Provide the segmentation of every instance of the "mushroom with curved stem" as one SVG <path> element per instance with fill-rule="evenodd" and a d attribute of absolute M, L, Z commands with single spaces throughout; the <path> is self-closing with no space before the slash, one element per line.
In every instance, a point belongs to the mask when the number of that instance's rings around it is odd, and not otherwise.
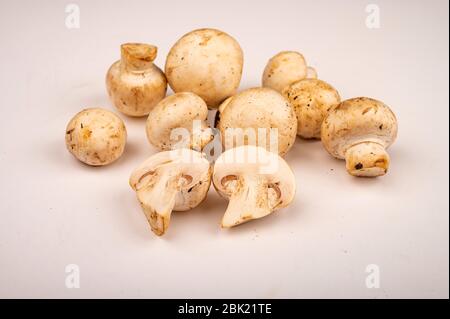
<path fill-rule="evenodd" d="M 340 97 L 338 92 L 332 86 L 325 82 L 317 79 L 304 79 L 287 86 L 283 91 L 283 96 L 290 102 L 294 109 L 297 116 L 298 124 L 298 129 L 297 134 L 304 138 L 313 138 L 320 139 L 321 135 L 321 125 L 324 118 L 329 111 L 340 103 Z"/>
<path fill-rule="evenodd" d="M 99 108 L 88 108 L 76 114 L 67 125 L 65 139 L 67 150 L 80 161 L 92 166 L 102 166 L 110 164 L 119 158 L 123 153 L 127 138 L 127 132 L 122 119 L 115 114 L 107 110 Z"/>
<path fill-rule="evenodd" d="M 335 108 L 330 111 L 322 124 L 321 136 L 323 145 L 330 154 L 337 158 L 346 160 L 346 166 L 348 173 L 354 176 L 373 177 L 385 175 L 388 170 L 390 162 L 390 158 L 386 150 L 396 139 L 398 129 L 396 117 L 389 107 L 383 103 L 377 100 L 365 97 L 359 97 L 343 101 Z"/>
<path fill-rule="evenodd" d="M 289 103 L 281 94 L 274 90 L 267 88 L 251 88 L 237 94 L 226 104 L 226 106 L 220 114 L 220 119 L 217 126 L 221 132 L 223 144 L 226 150 L 228 148 L 243 145 L 256 145 L 264 147 L 271 151 L 276 142 L 278 154 L 282 155 L 286 154 L 293 145 L 295 141 L 297 130 L 297 121 L 295 113 L 292 107 Z"/>
<path fill-rule="evenodd" d="M 238 225 L 253 219 L 261 218 L 270 214 L 277 209 L 288 206 L 294 199 L 296 187 L 294 174 L 288 165 L 281 157 L 274 153 L 266 151 L 264 148 L 248 145 L 249 146 L 242 146 L 225 151 L 217 160 L 214 165 L 213 178 L 213 183 L 219 194 L 229 200 L 228 206 L 221 223 L 222 227 L 230 227 Z"/>
<path fill-rule="evenodd" d="M 160 236 L 164 234 L 168 228 L 172 211 L 187 211 L 197 206 L 205 199 L 210 186 L 212 169 L 208 160 L 199 152 L 187 149 L 180 149 L 171 151 L 161 152 L 154 155 L 149 158 L 137 168 L 132 173 L 129 181 L 130 185 L 136 192 L 137 196 L 153 232 Z"/>
<path fill-rule="evenodd" d="M 206 104 L 200 97 L 193 93 L 189 92 L 181 92 L 167 97 L 158 103 L 149 114 L 146 124 L 146 131 L 148 139 L 151 144 L 162 150 L 169 150 L 174 148 L 178 145 L 184 144 L 183 147 L 200 150 L 213 139 L 213 133 L 206 123 L 208 113 L 208 109 Z M 175 139 L 174 134 L 178 132 L 174 129 L 185 129 L 186 134 L 181 137 L 190 139 L 187 141 L 180 141 Z"/>
<path fill-rule="evenodd" d="M 167 88 L 167 81 L 164 74 L 153 62 L 157 54 L 157 48 L 151 45 L 140 43 L 126 43 L 121 46 L 121 59 L 113 64 L 108 71 L 106 78 L 106 82 L 108 93 L 114 105 L 123 113 L 130 116 L 138 117 L 147 115 L 156 104 L 165 97 Z"/>
<path fill-rule="evenodd" d="M 223 101 L 230 96 L 236 93 L 241 79 L 243 64 L 243 52 L 237 41 L 232 37 L 226 33 L 219 30 L 205 28 L 192 31 L 188 33 L 178 40 L 171 49 L 167 57 L 165 68 L 166 75 L 170 86 L 174 92 L 192 92 L 200 96 L 207 104 L 211 108 L 215 108 Z"/>

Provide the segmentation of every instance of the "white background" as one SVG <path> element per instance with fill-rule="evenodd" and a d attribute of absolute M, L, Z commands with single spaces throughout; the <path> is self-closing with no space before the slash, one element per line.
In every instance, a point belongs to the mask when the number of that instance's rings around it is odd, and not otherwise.
<path fill-rule="evenodd" d="M 0 297 L 179 297 L 346 298 L 449 297 L 449 189 L 448 6 L 448 1 L 372 1 L 380 6 L 380 29 L 370 29 L 365 26 L 367 1 L 139 1 L 75 1 L 80 8 L 80 29 L 66 29 L 66 1 L 10 1 L 0 3 L 0 96 L 1 100 L 0 135 Z M 343 97 L 368 96 L 382 100 L 394 110 L 399 120 L 399 139 L 389 150 L 392 162 L 388 176 L 375 179 L 357 179 L 346 174 L 344 162 L 331 158 L 318 142 L 298 141 L 286 158 L 297 176 L 298 195 L 291 206 L 267 217 L 230 230 L 220 230 L 219 223 L 227 204 L 212 188 L 206 201 L 199 207 L 187 213 L 174 213 L 168 233 L 160 239 L 151 232 L 128 181 L 129 174 L 138 164 L 156 151 L 146 142 L 144 120 L 124 117 L 129 135 L 125 155 L 109 167 L 93 168 L 79 163 L 66 151 L 64 141 L 65 126 L 74 114 L 85 107 L 101 107 L 114 110 L 107 97 L 104 80 L 109 65 L 119 58 L 121 42 L 147 42 L 159 46 L 158 65 L 163 67 L 169 47 L 184 33 L 200 27 L 214 27 L 226 31 L 239 41 L 246 55 L 241 89 L 260 85 L 260 77 L 267 60 L 280 50 L 298 50 L 304 54 L 309 64 L 317 68 L 320 78 L 335 86 Z M 80 289 L 67 289 L 65 266 L 76 263 L 80 269 Z M 365 284 L 368 264 L 377 264 L 380 270 L 380 289 L 368 289 Z"/>

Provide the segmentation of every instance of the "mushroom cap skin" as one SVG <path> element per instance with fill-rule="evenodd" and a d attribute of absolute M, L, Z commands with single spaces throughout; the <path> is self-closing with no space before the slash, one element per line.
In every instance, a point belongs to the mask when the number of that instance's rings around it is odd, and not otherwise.
<path fill-rule="evenodd" d="M 153 62 L 156 57 L 157 52 L 157 48 L 151 45 L 138 43 L 126 43 L 121 46 L 121 59 L 113 64 L 109 69 L 106 76 L 106 84 L 109 97 L 118 110 L 129 116 L 136 117 L 146 116 L 157 103 L 165 97 L 167 89 L 167 81 L 163 72 Z"/>
<path fill-rule="evenodd" d="M 332 108 L 337 106 L 340 102 L 340 97 L 338 92 L 329 84 L 321 80 L 310 78 L 312 79 L 304 79 L 287 86 L 283 91 L 283 96 L 290 102 L 294 109 L 297 116 L 298 124 L 298 129 L 297 134 L 302 137 L 308 139 L 312 138 L 321 139 L 321 125 L 326 115 Z"/>
<path fill-rule="evenodd" d="M 294 51 L 282 51 L 271 58 L 268 62 L 264 70 L 262 78 L 262 86 L 265 87 L 271 88 L 281 93 L 284 88 L 292 83 L 306 78 L 308 73 L 306 62 L 302 54 Z"/>
<path fill-rule="evenodd" d="M 186 211 L 196 207 L 205 199 L 210 186 L 211 180 L 212 169 L 209 162 L 202 153 L 188 149 L 177 149 L 177 150 L 161 152 L 154 154 L 133 171 L 130 177 L 129 184 L 136 191 L 138 199 L 150 225 L 152 230 L 156 235 L 160 236 L 164 234 L 168 228 L 172 211 Z"/>
<path fill-rule="evenodd" d="M 186 34 L 175 43 L 168 54 L 165 66 L 165 72 L 170 86 L 174 92 L 192 92 L 200 96 L 207 104 L 211 108 L 215 108 L 223 101 L 230 96 L 235 94 L 238 88 L 241 79 L 243 64 L 243 53 L 241 48 L 237 41 L 229 35 L 219 30 L 213 29 L 197 29 Z"/>
<path fill-rule="evenodd" d="M 261 147 L 248 145 L 234 148 L 224 152 L 217 160 L 214 165 L 213 176 L 213 183 L 215 188 L 222 197 L 229 199 L 229 204 L 223 217 L 221 225 L 226 228 L 238 225 L 253 219 L 257 219 L 265 216 L 280 208 L 286 207 L 294 200 L 296 188 L 295 177 L 292 171 L 286 162 L 278 155 L 268 151 Z"/>
<path fill-rule="evenodd" d="M 297 130 L 297 121 L 295 113 L 292 107 L 286 99 L 278 92 L 268 88 L 251 88 L 239 93 L 232 98 L 220 114 L 220 119 L 218 123 L 218 127 L 221 133 L 223 146 L 227 149 L 237 146 L 244 145 L 255 145 L 264 146 L 269 150 L 271 149 L 270 129 L 278 129 L 278 153 L 282 155 L 286 154 L 293 145 L 295 141 Z M 241 140 L 228 137 L 227 129 L 237 129 L 244 129 L 244 133 L 249 129 L 255 135 L 256 139 L 250 140 L 245 136 L 239 135 L 237 130 L 234 134 L 241 136 Z M 259 139 L 258 129 L 265 129 L 267 134 L 260 136 L 265 137 L 265 141 Z"/>
<path fill-rule="evenodd" d="M 88 108 L 76 114 L 67 125 L 65 139 L 67 148 L 70 153 L 82 162 L 92 166 L 102 166 L 110 164 L 119 158 L 122 154 L 124 150 L 127 138 L 127 132 L 123 121 L 115 114 L 107 110 L 99 108 Z"/>
<path fill-rule="evenodd" d="M 384 175 L 389 168 L 390 160 L 386 150 L 395 140 L 397 135 L 398 129 L 396 116 L 387 105 L 377 100 L 365 97 L 359 97 L 346 100 L 342 102 L 328 113 L 322 124 L 321 137 L 323 145 L 330 154 L 337 158 L 346 160 L 346 166 L 349 173 L 355 176 L 374 177 Z"/>
<path fill-rule="evenodd" d="M 171 135 L 174 129 L 184 128 L 188 130 L 190 140 L 186 142 L 190 145 L 183 146 L 193 149 L 200 150 L 213 139 L 212 130 L 207 126 L 206 121 L 208 114 L 208 109 L 206 103 L 196 94 L 189 92 L 180 92 L 165 98 L 156 105 L 149 114 L 146 124 L 146 129 L 147 137 L 150 143 L 161 150 L 167 151 L 175 148 L 179 142 L 179 138 L 175 136 L 171 140 Z M 199 127 L 194 127 L 195 120 L 199 121 Z"/>

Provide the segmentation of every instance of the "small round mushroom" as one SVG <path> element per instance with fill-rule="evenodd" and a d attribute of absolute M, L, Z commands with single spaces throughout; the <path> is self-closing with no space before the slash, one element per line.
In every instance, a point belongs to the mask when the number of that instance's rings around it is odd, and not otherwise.
<path fill-rule="evenodd" d="M 280 93 L 268 88 L 250 88 L 234 96 L 226 105 L 220 115 L 218 126 L 222 136 L 222 140 L 223 144 L 226 149 L 237 146 L 244 145 L 258 145 L 270 150 L 272 142 L 270 134 L 270 129 L 276 129 L 278 132 L 277 144 L 278 142 L 278 153 L 282 155 L 286 154 L 295 142 L 297 130 L 297 121 L 295 113 L 292 107 L 286 99 Z M 255 136 L 248 136 L 250 132 Z M 261 130 L 266 133 L 261 135 Z"/>
<path fill-rule="evenodd" d="M 130 185 L 136 192 L 139 201 L 152 230 L 156 235 L 160 236 L 164 234 L 168 228 L 172 211 L 186 211 L 196 207 L 205 199 L 210 186 L 212 169 L 209 162 L 201 153 L 187 149 L 176 150 L 157 153 L 149 158 L 137 168 L 132 173 L 129 181 Z"/>
<path fill-rule="evenodd" d="M 327 151 L 336 158 L 345 159 L 347 171 L 354 176 L 374 177 L 384 175 L 388 170 L 390 162 L 389 154 L 385 151 L 396 139 L 398 129 L 396 117 L 389 107 L 377 100 L 365 97 L 359 97 L 343 101 L 335 108 L 329 112 L 322 124 L 322 129 L 321 136 L 323 144 Z"/>
<path fill-rule="evenodd" d="M 213 184 L 220 195 L 229 200 L 228 206 L 221 223 L 222 227 L 232 227 L 248 221 L 266 216 L 278 209 L 288 206 L 294 199 L 296 187 L 294 174 L 288 165 L 281 157 L 274 153 L 266 151 L 263 147 L 250 146 L 242 146 L 225 151 L 215 162 L 213 174 Z"/>
<path fill-rule="evenodd" d="M 288 85 L 299 80 L 306 78 L 307 74 L 307 66 L 303 55 L 298 52 L 292 51 L 282 51 L 271 58 L 268 62 L 264 70 L 262 78 L 262 86 L 265 87 L 271 88 L 281 93 L 284 88 Z"/>
<path fill-rule="evenodd" d="M 122 120 L 115 114 L 107 110 L 99 108 L 89 108 L 80 112 L 73 117 L 67 125 L 65 139 L 67 148 L 71 154 L 81 161 L 89 165 L 96 166 L 103 166 L 112 163 L 122 155 L 126 144 L 127 134 L 125 126 Z"/>
<path fill-rule="evenodd" d="M 208 109 L 206 104 L 200 97 L 193 93 L 189 92 L 181 92 L 167 97 L 156 105 L 149 114 L 146 124 L 146 131 L 149 142 L 153 145 L 161 150 L 170 150 L 176 147 L 180 141 L 177 136 L 170 136 L 174 133 L 173 129 L 185 128 L 189 134 L 189 138 L 188 145 L 183 146 L 196 150 L 200 150 L 213 139 L 213 133 L 206 123 L 208 113 Z"/>
<path fill-rule="evenodd" d="M 211 29 L 200 29 L 190 32 L 179 39 L 171 49 L 167 57 L 165 68 L 166 75 L 170 86 L 174 92 L 192 92 L 200 96 L 207 104 L 210 108 L 215 108 L 224 100 L 235 93 L 239 86 L 242 73 L 243 63 L 243 52 L 237 41 L 229 35 L 219 30 Z"/>
<path fill-rule="evenodd" d="M 287 86 L 283 91 L 283 96 L 290 102 L 294 109 L 297 116 L 298 124 L 298 129 L 297 134 L 304 138 L 313 138 L 320 139 L 321 135 L 321 125 L 325 116 L 332 108 L 337 106 L 340 102 L 340 97 L 337 91 L 332 86 L 325 82 L 317 79 L 304 79 Z"/>
<path fill-rule="evenodd" d="M 165 75 L 153 62 L 157 54 L 157 48 L 151 45 L 139 43 L 126 43 L 121 46 L 121 59 L 113 64 L 107 72 L 106 83 L 108 93 L 114 105 L 123 113 L 129 116 L 139 117 L 147 115 L 156 104 L 165 97 L 167 88 L 167 81 Z"/>

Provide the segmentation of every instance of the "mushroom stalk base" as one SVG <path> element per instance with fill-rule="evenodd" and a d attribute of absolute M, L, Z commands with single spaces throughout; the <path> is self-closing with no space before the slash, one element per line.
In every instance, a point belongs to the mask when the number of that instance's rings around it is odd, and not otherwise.
<path fill-rule="evenodd" d="M 263 217 L 271 213 L 273 211 L 270 207 L 268 195 L 268 184 L 266 179 L 262 176 L 246 176 L 238 182 L 237 181 L 236 191 L 231 195 L 227 209 L 222 220 L 222 227 L 227 228 L 232 227 L 251 220 Z"/>
<path fill-rule="evenodd" d="M 354 145 L 347 149 L 345 156 L 347 170 L 351 175 L 361 177 L 375 177 L 385 175 L 388 171 L 390 160 L 385 148 L 380 144 L 373 142 L 362 142 Z"/>
<path fill-rule="evenodd" d="M 137 195 L 152 230 L 156 235 L 160 236 L 164 234 L 169 225 L 171 213 L 175 205 L 176 198 L 179 188 L 178 181 L 180 180 L 176 176 L 169 174 L 163 174 L 155 183 L 147 186 L 137 191 Z"/>

